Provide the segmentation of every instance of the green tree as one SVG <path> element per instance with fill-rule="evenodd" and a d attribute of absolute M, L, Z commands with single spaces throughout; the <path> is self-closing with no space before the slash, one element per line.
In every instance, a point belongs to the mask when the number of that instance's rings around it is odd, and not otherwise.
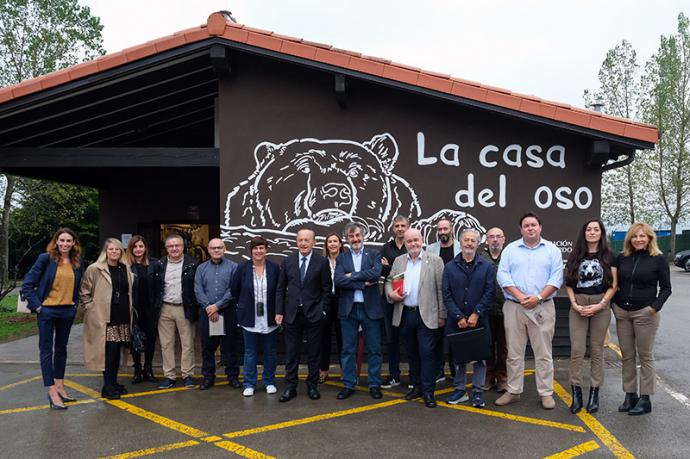
<path fill-rule="evenodd" d="M 92 15 L 88 7 L 80 5 L 77 0 L 0 0 L 0 86 L 15 84 L 95 57 L 104 53 L 102 42 L 100 19 Z M 12 217 L 11 212 L 14 191 L 18 186 L 16 177 L 3 176 L 0 198 L 3 204 L 0 222 L 0 283 L 6 286 L 8 275 L 8 238 Z M 0 288 L 0 297 L 5 289 Z"/>
<path fill-rule="evenodd" d="M 688 18 L 681 13 L 678 17 L 677 33 L 668 37 L 662 36 L 658 51 L 647 64 L 644 80 L 644 120 L 657 126 L 660 132 L 660 139 L 654 152 L 654 171 L 656 176 L 662 207 L 670 223 L 672 236 L 669 247 L 671 254 L 675 253 L 675 236 L 678 223 L 690 216 L 690 35 Z"/>

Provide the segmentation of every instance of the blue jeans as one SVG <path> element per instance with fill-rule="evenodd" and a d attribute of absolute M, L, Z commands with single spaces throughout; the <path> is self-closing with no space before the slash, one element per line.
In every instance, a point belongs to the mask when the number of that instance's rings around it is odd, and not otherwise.
<path fill-rule="evenodd" d="M 478 391 L 483 391 L 483 386 L 485 382 L 486 370 L 486 362 L 484 361 L 473 363 L 473 373 L 472 380 L 473 390 Z M 456 373 L 453 381 L 453 385 L 456 390 L 466 390 L 466 364 L 456 364 Z"/>
<path fill-rule="evenodd" d="M 259 342 L 263 343 L 264 363 L 262 378 L 264 386 L 275 385 L 275 374 L 277 363 L 276 338 L 277 329 L 267 334 L 249 332 L 243 329 L 245 351 L 244 354 L 244 388 L 255 388 L 257 385 L 257 370 L 258 350 Z"/>
<path fill-rule="evenodd" d="M 357 383 L 356 366 L 356 353 L 358 337 L 358 327 L 362 325 L 368 360 L 368 387 L 380 387 L 381 383 L 380 371 L 382 364 L 382 355 L 380 349 L 380 320 L 370 319 L 367 315 L 363 303 L 354 303 L 348 317 L 340 320 L 341 324 L 343 346 L 341 359 L 343 370 L 343 381 L 346 388 L 353 389 Z"/>
<path fill-rule="evenodd" d="M 67 345 L 72 325 L 77 309 L 73 306 L 46 306 L 41 308 L 40 312 L 37 316 L 37 321 L 39 332 L 39 340 L 40 360 L 44 386 L 48 387 L 54 385 L 54 379 L 64 379 L 67 355 Z"/>
<path fill-rule="evenodd" d="M 400 332 L 401 334 L 400 327 L 396 327 L 392 325 L 392 320 L 394 305 L 387 302 L 384 296 L 382 299 L 384 310 L 384 318 L 388 356 L 388 366 L 389 374 L 397 380 L 400 381 Z"/>
<path fill-rule="evenodd" d="M 424 394 L 433 394 L 435 387 L 435 382 L 437 366 L 435 358 L 435 354 L 438 337 L 437 330 L 428 328 L 423 322 L 418 309 L 414 311 L 410 310 L 404 308 L 401 325 L 402 333 L 406 346 L 409 363 L 410 375 L 410 383 L 417 388 L 420 388 Z"/>

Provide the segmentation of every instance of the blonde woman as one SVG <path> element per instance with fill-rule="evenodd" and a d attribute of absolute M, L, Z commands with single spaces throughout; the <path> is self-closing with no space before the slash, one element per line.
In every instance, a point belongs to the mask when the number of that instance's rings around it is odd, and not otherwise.
<path fill-rule="evenodd" d="M 618 291 L 615 296 L 613 309 L 616 320 L 616 327 L 623 358 L 623 389 L 626 393 L 624 402 L 617 410 L 631 415 L 641 415 L 651 412 L 652 407 L 650 397 L 655 391 L 656 378 L 653 351 L 655 337 L 660 321 L 660 310 L 671 294 L 670 272 L 668 264 L 658 247 L 656 235 L 647 223 L 634 223 L 627 232 L 624 242 L 624 252 L 618 256 L 617 263 Z M 640 364 L 639 398 L 638 395 L 638 373 L 635 362 L 639 358 Z"/>
<path fill-rule="evenodd" d="M 124 255 L 124 249 L 120 241 L 114 238 L 107 238 L 97 261 L 87 268 L 80 290 L 81 302 L 85 310 L 84 321 L 84 356 L 86 369 L 103 372 L 104 380 L 101 396 L 110 399 L 118 399 L 127 392 L 123 385 L 117 384 L 117 375 L 120 363 L 120 354 L 124 345 L 128 344 L 130 340 L 133 299 L 134 276 L 130 270 L 127 259 Z"/>

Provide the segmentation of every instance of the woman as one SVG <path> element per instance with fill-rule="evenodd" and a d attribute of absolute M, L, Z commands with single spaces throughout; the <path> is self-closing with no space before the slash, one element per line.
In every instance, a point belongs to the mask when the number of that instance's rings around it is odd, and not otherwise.
<path fill-rule="evenodd" d="M 599 389 L 603 382 L 604 373 L 603 362 L 604 345 L 611 317 L 610 303 L 616 291 L 616 271 L 614 255 L 608 246 L 605 228 L 600 219 L 593 219 L 586 222 L 579 232 L 573 249 L 568 258 L 565 275 L 566 290 L 571 304 L 569 315 L 569 325 L 571 344 L 570 377 L 572 394 L 571 413 L 578 413 L 583 407 L 582 390 L 582 370 L 588 332 L 589 338 L 591 365 L 590 370 L 590 389 L 586 410 L 590 413 L 598 412 L 599 405 Z"/>
<path fill-rule="evenodd" d="M 275 321 L 275 300 L 279 271 L 278 265 L 266 259 L 268 244 L 264 237 L 256 236 L 251 239 L 249 248 L 251 259 L 239 264 L 233 278 L 231 287 L 232 297 L 237 299 L 237 317 L 238 323 L 243 329 L 245 350 L 244 357 L 244 389 L 243 396 L 248 397 L 253 396 L 257 383 L 257 359 L 259 342 L 263 343 L 264 363 L 262 378 L 267 393 L 274 394 L 278 391 L 275 384 L 275 372 L 277 364 L 276 335 L 278 326 Z"/>
<path fill-rule="evenodd" d="M 144 354 L 144 364 L 142 372 L 141 357 L 141 352 L 132 349 L 131 353 L 134 361 L 134 376 L 131 382 L 136 385 L 142 381 L 154 382 L 158 380 L 153 376 L 152 364 L 155 350 L 158 316 L 151 301 L 149 285 L 155 268 L 156 260 L 149 257 L 149 248 L 144 238 L 139 235 L 134 235 L 129 241 L 126 254 L 128 263 L 136 277 L 137 295 L 135 302 L 133 322 L 137 323 L 146 336 Z"/>
<path fill-rule="evenodd" d="M 338 345 L 338 355 L 340 355 L 342 340 L 340 325 L 337 318 L 338 312 L 338 295 L 339 291 L 333 282 L 332 293 L 332 300 L 326 312 L 326 318 L 322 321 L 323 327 L 320 346 L 319 383 L 324 383 L 328 377 L 328 372 L 330 364 L 332 337 L 332 329 L 335 324 L 337 347 Z M 331 232 L 326 237 L 323 252 L 323 256 L 327 257 L 330 266 L 332 283 L 333 279 L 337 256 L 345 250 L 342 241 L 338 232 Z"/>
<path fill-rule="evenodd" d="M 618 256 L 617 262 L 618 274 L 618 291 L 615 296 L 613 309 L 616 320 L 616 327 L 623 360 L 623 388 L 626 394 L 623 404 L 617 410 L 631 415 L 640 415 L 651 412 L 652 407 L 650 397 L 654 393 L 656 377 L 653 352 L 653 344 L 660 320 L 659 311 L 671 294 L 670 273 L 668 264 L 657 245 L 656 235 L 647 223 L 634 223 L 627 232 L 624 242 L 624 252 Z M 638 378 L 636 364 L 637 357 L 640 362 L 639 398 L 637 394 Z"/>
<path fill-rule="evenodd" d="M 117 382 L 122 347 L 130 342 L 131 324 L 134 293 L 134 276 L 129 268 L 127 259 L 124 255 L 124 249 L 119 239 L 107 238 L 97 261 L 87 268 L 80 290 L 81 302 L 85 310 L 84 319 L 84 358 L 87 369 L 94 371 L 102 371 L 104 379 L 101 395 L 109 399 L 119 399 L 121 395 L 127 393 L 126 389 Z"/>
<path fill-rule="evenodd" d="M 55 232 L 46 248 L 46 253 L 41 254 L 25 277 L 21 291 L 31 311 L 36 314 L 39 332 L 39 345 L 41 368 L 44 386 L 48 388 L 48 400 L 51 409 L 62 410 L 68 409 L 63 403 L 75 401 L 73 397 L 69 396 L 64 386 L 64 377 L 67 355 L 67 345 L 78 302 L 78 290 L 83 271 L 83 263 L 81 257 L 81 247 L 78 236 L 69 228 L 60 228 Z"/>

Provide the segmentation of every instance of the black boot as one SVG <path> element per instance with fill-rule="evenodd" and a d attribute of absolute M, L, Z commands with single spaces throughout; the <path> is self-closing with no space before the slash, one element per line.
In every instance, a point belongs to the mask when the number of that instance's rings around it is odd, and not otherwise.
<path fill-rule="evenodd" d="M 590 387 L 589 396 L 586 410 L 589 413 L 596 413 L 599 408 L 599 387 Z"/>
<path fill-rule="evenodd" d="M 580 386 L 571 385 L 572 398 L 572 402 L 570 408 L 571 413 L 576 414 L 582 409 L 583 405 L 582 390 Z"/>
<path fill-rule="evenodd" d="M 135 364 L 134 367 L 134 375 L 131 381 L 132 384 L 137 384 L 141 382 L 142 382 L 143 378 L 142 369 L 140 363 L 139 365 Z"/>
<path fill-rule="evenodd" d="M 156 382 L 159 380 L 153 375 L 152 365 L 148 364 L 145 364 L 143 372 L 143 380 L 145 381 Z"/>
<path fill-rule="evenodd" d="M 635 406 L 631 408 L 628 412 L 629 415 L 640 415 L 648 413 L 652 411 L 652 407 L 651 402 L 649 395 L 641 395 Z"/>
<path fill-rule="evenodd" d="M 624 401 L 618 408 L 618 412 L 628 412 L 635 406 L 639 399 L 637 393 L 626 393 Z"/>

